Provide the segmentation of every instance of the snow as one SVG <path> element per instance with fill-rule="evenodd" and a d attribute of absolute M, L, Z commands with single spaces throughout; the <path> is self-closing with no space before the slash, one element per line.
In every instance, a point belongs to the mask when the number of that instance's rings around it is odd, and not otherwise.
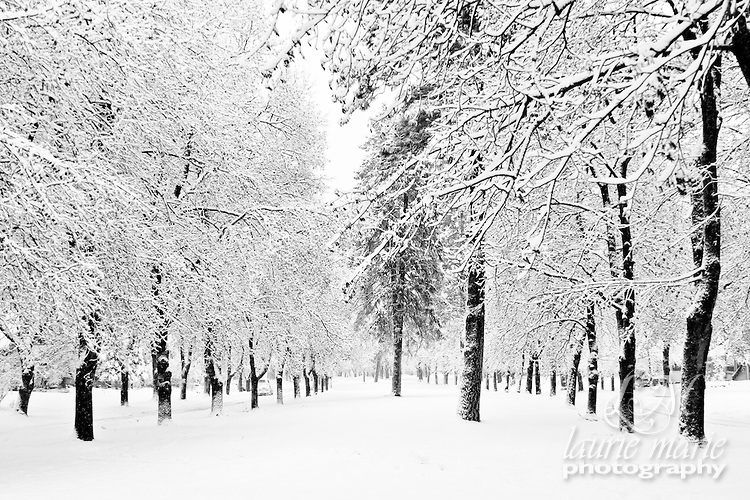
<path fill-rule="evenodd" d="M 355 378 L 334 378 L 330 392 L 292 401 L 291 384 L 285 388 L 286 404 L 277 406 L 274 396 L 260 397 L 261 409 L 249 411 L 249 394 L 234 392 L 225 398 L 225 415 L 211 417 L 207 396 L 189 392 L 187 401 L 173 400 L 173 423 L 157 428 L 154 402 L 150 389 L 131 391 L 131 407 L 120 408 L 118 390 L 95 390 L 95 442 L 78 442 L 72 433 L 74 393 L 36 392 L 32 395 L 28 419 L 8 408 L 0 408 L 0 498 L 5 499 L 113 499 L 272 498 L 339 499 L 428 498 L 432 499 L 539 498 L 712 498 L 719 488 L 723 495 L 744 493 L 747 483 L 745 469 L 750 460 L 750 382 L 735 382 L 709 388 L 707 400 L 707 434 L 728 440 L 720 463 L 728 465 L 718 481 L 707 477 L 658 477 L 646 480 L 631 476 L 580 476 L 562 480 L 563 452 L 574 428 L 577 439 L 593 437 L 623 438 L 603 420 L 584 419 L 585 392 L 579 393 L 577 409 L 565 407 L 564 396 L 532 395 L 482 390 L 482 423 L 465 422 L 456 417 L 457 387 L 420 383 L 407 376 L 401 399 L 389 396 L 389 380 L 376 383 Z M 639 401 L 645 406 L 655 405 L 666 394 L 661 389 L 638 390 Z M 659 436 L 626 436 L 644 442 L 676 435 L 676 419 L 663 418 L 669 429 Z M 612 391 L 600 392 L 599 415 L 614 401 Z"/>

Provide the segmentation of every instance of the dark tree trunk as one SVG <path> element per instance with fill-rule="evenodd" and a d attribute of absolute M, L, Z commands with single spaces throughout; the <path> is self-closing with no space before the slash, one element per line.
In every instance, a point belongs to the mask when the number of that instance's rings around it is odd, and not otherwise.
<path fill-rule="evenodd" d="M 485 376 L 485 387 L 489 392 L 490 386 L 490 378 L 489 373 L 486 373 Z"/>
<path fill-rule="evenodd" d="M 121 374 L 121 388 L 120 392 L 121 400 L 120 402 L 121 406 L 129 406 L 129 373 L 126 367 L 122 366 L 120 374 Z"/>
<path fill-rule="evenodd" d="M 210 396 L 211 394 L 211 379 L 207 375 L 205 376 L 204 377 L 204 392 L 205 394 Z"/>
<path fill-rule="evenodd" d="M 420 362 L 417 366 L 417 376 L 419 381 L 423 381 L 423 371 L 421 365 L 421 363 Z"/>
<path fill-rule="evenodd" d="M 577 374 L 577 392 L 582 392 L 584 387 L 582 375 L 580 371 L 580 369 Z"/>
<path fill-rule="evenodd" d="M 668 343 L 665 343 L 663 350 L 663 367 L 664 381 L 664 385 L 668 387 L 670 384 L 670 370 L 671 372 L 670 363 L 670 347 Z"/>
<path fill-rule="evenodd" d="M 98 360 L 97 348 L 98 340 L 98 324 L 100 320 L 98 312 L 94 312 L 89 315 L 87 319 L 89 334 L 79 333 L 79 354 L 81 361 L 76 370 L 75 379 L 76 392 L 75 399 L 75 412 L 74 427 L 78 439 L 85 441 L 90 441 L 94 439 L 93 424 L 93 397 L 92 393 Z"/>
<path fill-rule="evenodd" d="M 310 397 L 311 393 L 311 389 L 310 380 L 308 373 L 306 369 L 303 369 L 303 376 L 305 384 L 305 395 L 306 397 Z"/>
<path fill-rule="evenodd" d="M 575 406 L 577 392 L 576 387 L 578 378 L 580 375 L 578 370 L 582 352 L 584 337 L 583 335 L 578 339 L 574 339 L 572 363 L 567 378 L 567 383 L 566 387 L 567 391 L 567 403 L 572 406 Z"/>
<path fill-rule="evenodd" d="M 517 393 L 520 393 L 521 391 L 523 381 L 523 377 L 525 360 L 525 354 L 522 354 L 520 371 L 518 373 L 518 382 Z"/>
<path fill-rule="evenodd" d="M 447 371 L 445 371 L 443 375 L 444 385 L 448 385 L 449 381 L 449 372 Z"/>
<path fill-rule="evenodd" d="M 717 149 L 720 121 L 717 94 L 721 84 L 720 61 L 717 57 L 703 80 L 701 91 L 702 137 L 702 146 L 697 166 L 700 177 L 692 190 L 693 214 L 693 224 L 698 218 L 703 224 L 692 239 L 695 267 L 702 270 L 698 276 L 693 302 L 686 321 L 687 330 L 683 353 L 679 430 L 680 434 L 690 440 L 701 441 L 705 439 L 704 417 L 706 364 L 712 335 L 712 319 L 718 293 L 721 268 L 720 253 L 721 241 L 720 210 L 718 188 Z"/>
<path fill-rule="evenodd" d="M 276 396 L 277 404 L 283 404 L 283 375 L 281 372 L 277 372 L 276 377 Z"/>
<path fill-rule="evenodd" d="M 568 378 L 567 374 L 563 371 L 561 372 L 560 373 L 560 381 L 561 389 L 563 388 L 567 390 L 568 388 Z"/>
<path fill-rule="evenodd" d="M 532 354 L 527 367 L 526 380 L 526 391 L 528 394 L 532 394 L 533 384 L 533 376 L 534 370 L 535 356 L 536 355 Z"/>
<path fill-rule="evenodd" d="M 426 382 L 429 384 L 431 376 L 431 373 L 429 365 L 425 367 L 425 370 Z"/>
<path fill-rule="evenodd" d="M 296 374 L 292 376 L 293 383 L 294 399 L 300 398 L 301 397 L 300 388 L 300 375 Z"/>
<path fill-rule="evenodd" d="M 318 395 L 319 389 L 319 377 L 316 370 L 314 369 L 312 370 L 313 380 L 313 385 L 314 393 Z"/>
<path fill-rule="evenodd" d="M 604 377 L 603 377 L 600 375 L 601 390 L 604 391 L 605 387 L 605 382 Z"/>
<path fill-rule="evenodd" d="M 189 371 L 191 366 L 192 353 L 192 349 L 189 349 L 186 357 L 184 350 L 181 347 L 180 352 L 181 359 L 180 382 L 180 399 L 185 401 L 186 397 Z"/>
<path fill-rule="evenodd" d="M 392 311 L 393 324 L 392 322 L 394 356 L 392 382 L 392 392 L 394 396 L 401 396 L 402 382 L 402 364 L 403 332 L 404 318 L 406 307 L 406 294 L 405 290 L 406 276 L 406 264 L 403 256 L 399 254 L 398 259 L 397 268 L 393 274 Z M 408 208 L 408 193 L 404 192 L 402 197 L 403 201 L 403 215 L 405 218 Z"/>
<path fill-rule="evenodd" d="M 635 313 L 635 290 L 628 286 L 615 300 L 614 307 L 618 336 L 620 342 L 619 365 L 620 390 L 619 409 L 620 429 L 627 432 L 633 432 L 633 399 L 636 359 L 635 355 L 636 347 L 635 331 L 633 320 Z M 616 278 L 623 278 L 630 281 L 634 280 L 634 261 L 632 249 L 632 239 L 627 188 L 627 184 L 618 184 L 616 188 L 618 198 L 617 203 L 618 219 L 609 222 L 606 235 L 609 265 L 612 276 Z M 603 207 L 607 212 L 612 208 L 612 202 L 608 184 L 599 184 Z M 623 179 L 627 178 L 628 166 L 633 157 L 626 157 L 619 162 L 619 177 Z M 621 244 L 621 253 L 618 258 L 615 231 L 617 227 Z"/>
<path fill-rule="evenodd" d="M 744 15 L 738 17 L 737 22 L 734 28 L 734 32 L 731 40 L 730 48 L 736 59 L 739 67 L 743 75 L 748 86 L 750 86 L 750 31 L 747 25 L 747 21 Z M 718 132 L 719 126 L 716 126 L 716 135 L 718 138 Z M 704 138 L 704 145 L 708 142 Z M 718 106 L 716 114 L 718 117 Z"/>
<path fill-rule="evenodd" d="M 474 259 L 469 269 L 467 283 L 467 312 L 465 333 L 462 344 L 464 364 L 458 413 L 462 419 L 472 421 L 480 421 L 480 402 L 484 339 L 484 259 L 479 253 Z"/>
<path fill-rule="evenodd" d="M 550 373 L 550 396 L 555 396 L 556 394 L 556 387 L 557 383 L 556 378 L 556 369 L 553 367 Z"/>
<path fill-rule="evenodd" d="M 376 357 L 375 369 L 374 378 L 374 382 L 377 383 L 380 377 L 381 365 L 380 355 L 379 353 Z"/>
<path fill-rule="evenodd" d="M 18 411 L 25 415 L 28 415 L 28 407 L 31 394 L 34 388 L 34 384 L 35 366 L 33 365 L 24 366 L 22 361 L 21 386 L 19 389 L 19 402 Z"/>
<path fill-rule="evenodd" d="M 401 389 L 402 383 L 401 378 L 402 370 L 401 365 L 402 359 L 404 306 L 399 298 L 402 294 L 401 291 L 394 292 L 393 333 L 393 342 L 394 356 L 393 361 L 392 392 L 394 396 L 401 396 Z M 401 265 L 403 269 L 403 262 Z"/>
<path fill-rule="evenodd" d="M 615 392 L 615 379 L 614 375 L 610 375 L 611 387 L 611 391 Z"/>
<path fill-rule="evenodd" d="M 252 337 L 248 340 L 249 352 L 248 358 L 249 364 L 249 389 L 251 393 L 251 409 L 256 409 L 259 407 L 258 392 L 258 382 L 266 373 L 268 369 L 268 363 L 259 375 L 256 369 L 256 365 L 254 353 L 254 342 Z"/>
<path fill-rule="evenodd" d="M 599 376 L 598 367 L 598 350 L 595 319 L 595 305 L 593 301 L 589 301 L 587 306 L 586 329 L 589 351 L 588 378 L 588 400 L 587 411 L 590 415 L 596 413 L 598 383 Z"/>
<path fill-rule="evenodd" d="M 509 369 L 508 369 L 505 374 L 505 386 L 504 390 L 506 393 L 509 392 L 510 383 L 511 373 Z"/>
<path fill-rule="evenodd" d="M 152 378 L 153 398 L 158 400 L 158 386 L 157 363 L 157 357 L 152 347 L 151 359 L 152 361 Z"/>
<path fill-rule="evenodd" d="M 259 407 L 258 386 L 259 378 L 252 374 L 251 375 L 250 383 L 251 399 L 251 409 L 256 409 Z"/>
<path fill-rule="evenodd" d="M 539 363 L 539 355 L 537 354 L 534 360 L 534 370 L 535 386 L 535 390 L 537 395 L 541 395 L 542 391 L 541 386 L 541 379 Z"/>
<path fill-rule="evenodd" d="M 168 334 L 168 319 L 159 298 L 162 279 L 162 274 L 157 265 L 152 266 L 152 277 L 154 281 L 152 289 L 154 304 L 159 319 L 152 349 L 152 357 L 156 359 L 156 388 L 158 399 L 157 421 L 159 425 L 166 420 L 171 420 L 171 378 L 172 374 L 169 370 L 169 352 L 167 348 Z"/>
<path fill-rule="evenodd" d="M 213 341 L 211 337 L 211 329 L 209 329 L 204 354 L 205 371 L 208 378 L 211 390 L 211 412 L 215 415 L 220 415 L 223 411 L 223 383 L 218 376 L 215 366 L 213 348 Z"/>

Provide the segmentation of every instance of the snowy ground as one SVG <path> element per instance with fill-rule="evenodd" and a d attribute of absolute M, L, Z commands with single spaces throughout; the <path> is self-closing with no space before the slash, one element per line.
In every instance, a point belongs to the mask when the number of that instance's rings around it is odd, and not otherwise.
<path fill-rule="evenodd" d="M 130 408 L 119 408 L 117 390 L 95 391 L 95 442 L 77 442 L 72 432 L 74 393 L 33 393 L 28 419 L 6 408 L 0 409 L 0 499 L 186 499 L 201 498 L 410 499 L 521 498 L 709 498 L 747 492 L 750 457 L 750 381 L 710 389 L 707 405 L 707 431 L 710 437 L 727 439 L 723 455 L 713 462 L 727 465 L 720 478 L 663 476 L 648 480 L 632 476 L 578 476 L 562 480 L 563 455 L 574 428 L 574 442 L 591 436 L 600 439 L 621 437 L 603 420 L 589 421 L 580 416 L 586 393 L 580 393 L 578 410 L 566 408 L 561 397 L 482 391 L 482 423 L 463 422 L 455 416 L 457 393 L 455 386 L 429 385 L 407 378 L 402 399 L 388 396 L 389 383 L 336 378 L 330 392 L 276 406 L 275 396 L 261 397 L 261 409 L 251 412 L 245 392 L 227 397 L 224 417 L 209 416 L 207 397 L 191 392 L 187 401 L 174 400 L 174 422 L 158 429 L 150 390 L 132 391 Z M 659 423 L 668 427 L 660 436 L 636 436 L 644 446 L 657 438 L 673 438 L 677 421 L 664 416 L 669 411 L 658 411 Z M 638 393 L 646 408 L 664 401 L 663 395 L 649 388 Z M 613 395 L 606 390 L 600 400 L 600 415 Z"/>

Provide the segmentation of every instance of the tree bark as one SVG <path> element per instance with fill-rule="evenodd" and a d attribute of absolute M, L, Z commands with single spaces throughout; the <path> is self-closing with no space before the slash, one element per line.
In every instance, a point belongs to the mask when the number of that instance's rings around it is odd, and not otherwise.
<path fill-rule="evenodd" d="M 188 380 L 188 376 L 191 365 L 192 353 L 191 349 L 188 350 L 187 357 L 184 351 L 181 347 L 180 352 L 181 361 L 180 380 L 180 399 L 185 401 L 186 396 Z"/>
<path fill-rule="evenodd" d="M 98 312 L 93 312 L 87 317 L 88 335 L 82 332 L 79 333 L 79 356 L 81 360 L 76 370 L 75 379 L 76 392 L 75 401 L 75 413 L 74 426 L 77 438 L 83 441 L 90 441 L 94 440 L 93 423 L 93 389 L 95 374 L 98 363 L 97 345 L 99 336 L 98 325 L 100 318 Z"/>
<path fill-rule="evenodd" d="M 283 404 L 283 363 L 276 372 L 276 398 L 277 404 Z"/>
<path fill-rule="evenodd" d="M 720 59 L 716 58 L 706 74 L 701 88 L 702 147 L 698 162 L 700 177 L 693 190 L 693 217 L 702 219 L 702 230 L 698 238 L 693 238 L 694 263 L 700 271 L 692 304 L 686 320 L 687 330 L 683 353 L 679 430 L 680 434 L 691 440 L 701 441 L 705 440 L 704 416 L 706 363 L 711 340 L 713 313 L 717 298 L 721 269 L 720 252 L 721 240 L 720 211 L 718 189 L 717 150 L 718 137 L 721 124 L 719 115 L 718 98 L 721 80 Z"/>
<path fill-rule="evenodd" d="M 750 88 L 750 31 L 747 25 L 747 21 L 744 15 L 739 17 L 734 28 L 734 33 L 730 41 L 730 48 L 736 59 L 747 84 Z M 718 136 L 718 126 L 716 135 Z"/>
<path fill-rule="evenodd" d="M 535 389 L 536 395 L 541 395 L 542 391 L 541 386 L 541 379 L 539 363 L 539 355 L 537 354 L 534 359 L 534 369 Z"/>
<path fill-rule="evenodd" d="M 620 429 L 627 432 L 633 432 L 633 399 L 636 359 L 636 343 L 633 319 L 635 315 L 635 290 L 628 286 L 615 300 L 614 309 L 620 347 L 619 361 L 620 394 L 619 401 L 619 411 Z M 618 184 L 616 188 L 618 197 L 617 205 L 618 213 L 617 220 L 611 220 L 607 226 L 606 235 L 607 249 L 611 275 L 616 278 L 623 278 L 630 281 L 634 280 L 634 264 L 627 184 Z M 608 184 L 600 183 L 599 187 L 604 209 L 609 210 L 612 205 Z M 623 179 L 627 178 L 628 167 L 632 157 L 628 156 L 620 160 L 619 169 L 619 178 Z M 621 245 L 621 253 L 618 258 L 615 229 L 617 227 Z"/>
<path fill-rule="evenodd" d="M 449 381 L 449 373 L 446 369 L 443 374 L 444 385 L 448 385 Z"/>
<path fill-rule="evenodd" d="M 567 379 L 567 403 L 571 406 L 575 406 L 577 389 L 576 391 L 577 382 L 579 375 L 579 367 L 582 351 L 584 336 L 579 337 L 581 338 L 574 339 L 572 363 Z"/>
<path fill-rule="evenodd" d="M 458 414 L 462 419 L 470 421 L 480 421 L 480 403 L 484 339 L 484 280 L 484 259 L 479 248 L 468 273 L 467 286 L 467 310 L 466 325 L 462 348 L 464 362 Z"/>
<path fill-rule="evenodd" d="M 511 374 L 510 370 L 508 369 L 505 374 L 505 382 L 506 382 L 504 390 L 506 393 L 510 391 L 509 390 Z"/>
<path fill-rule="evenodd" d="M 310 379 L 306 368 L 303 368 L 303 376 L 305 384 L 305 396 L 309 398 L 311 394 L 311 390 Z"/>
<path fill-rule="evenodd" d="M 586 330 L 589 352 L 588 375 L 588 397 L 587 412 L 590 414 L 596 414 L 597 396 L 599 373 L 598 370 L 598 349 L 595 318 L 595 302 L 589 301 L 587 307 L 586 326 Z"/>
<path fill-rule="evenodd" d="M 301 397 L 300 388 L 300 377 L 298 374 L 294 374 L 292 379 L 293 383 L 294 399 L 300 398 Z"/>
<path fill-rule="evenodd" d="M 129 406 L 129 373 L 126 366 L 125 368 L 124 364 L 121 368 L 121 379 L 120 402 L 121 406 Z"/>
<path fill-rule="evenodd" d="M 28 415 L 28 407 L 31 394 L 34 388 L 35 367 L 33 364 L 27 365 L 22 361 L 21 386 L 19 389 L 19 402 L 18 411 L 25 415 Z"/>
<path fill-rule="evenodd" d="M 671 370 L 670 363 L 670 348 L 669 344 L 665 342 L 662 353 L 663 353 L 663 365 L 664 385 L 668 387 L 670 384 L 670 374 Z"/>
<path fill-rule="evenodd" d="M 162 274 L 158 266 L 154 265 L 152 268 L 152 277 L 154 281 L 152 289 L 154 304 L 159 320 L 152 350 L 152 358 L 156 359 L 156 388 L 158 399 L 157 421 L 160 425 L 166 420 L 171 420 L 171 371 L 169 371 L 169 352 L 167 348 L 168 334 L 168 320 L 163 307 L 160 302 L 160 288 L 162 281 Z"/>
<path fill-rule="evenodd" d="M 556 376 L 556 369 L 553 367 L 550 374 L 550 396 L 555 396 L 556 394 L 556 383 L 557 385 Z"/>
<path fill-rule="evenodd" d="M 219 377 L 215 368 L 213 342 L 211 336 L 213 332 L 209 329 L 205 347 L 204 356 L 205 371 L 210 383 L 211 393 L 211 413 L 218 416 L 222 414 L 223 410 L 223 382 Z"/>
<path fill-rule="evenodd" d="M 249 389 L 251 393 L 251 409 L 256 409 L 259 407 L 258 390 L 258 381 L 266 374 L 269 365 L 267 364 L 260 374 L 257 373 L 256 368 L 256 362 L 254 354 L 254 341 L 252 337 L 248 340 L 249 354 L 248 358 L 249 364 L 249 375 L 250 385 Z"/>

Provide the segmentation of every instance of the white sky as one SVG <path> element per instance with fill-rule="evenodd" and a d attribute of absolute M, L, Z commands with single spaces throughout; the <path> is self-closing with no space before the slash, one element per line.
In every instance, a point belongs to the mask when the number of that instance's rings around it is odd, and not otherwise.
<path fill-rule="evenodd" d="M 354 114 L 346 125 L 341 126 L 340 122 L 343 117 L 340 104 L 333 102 L 328 84 L 329 75 L 320 67 L 318 55 L 310 55 L 300 63 L 309 75 L 309 82 L 316 102 L 324 116 L 328 143 L 326 152 L 327 162 L 324 174 L 324 178 L 332 189 L 341 192 L 350 191 L 355 185 L 354 176 L 364 158 L 364 152 L 362 148 L 369 135 L 370 131 L 369 122 L 371 117 L 375 115 L 372 107 L 366 112 L 359 111 Z"/>

